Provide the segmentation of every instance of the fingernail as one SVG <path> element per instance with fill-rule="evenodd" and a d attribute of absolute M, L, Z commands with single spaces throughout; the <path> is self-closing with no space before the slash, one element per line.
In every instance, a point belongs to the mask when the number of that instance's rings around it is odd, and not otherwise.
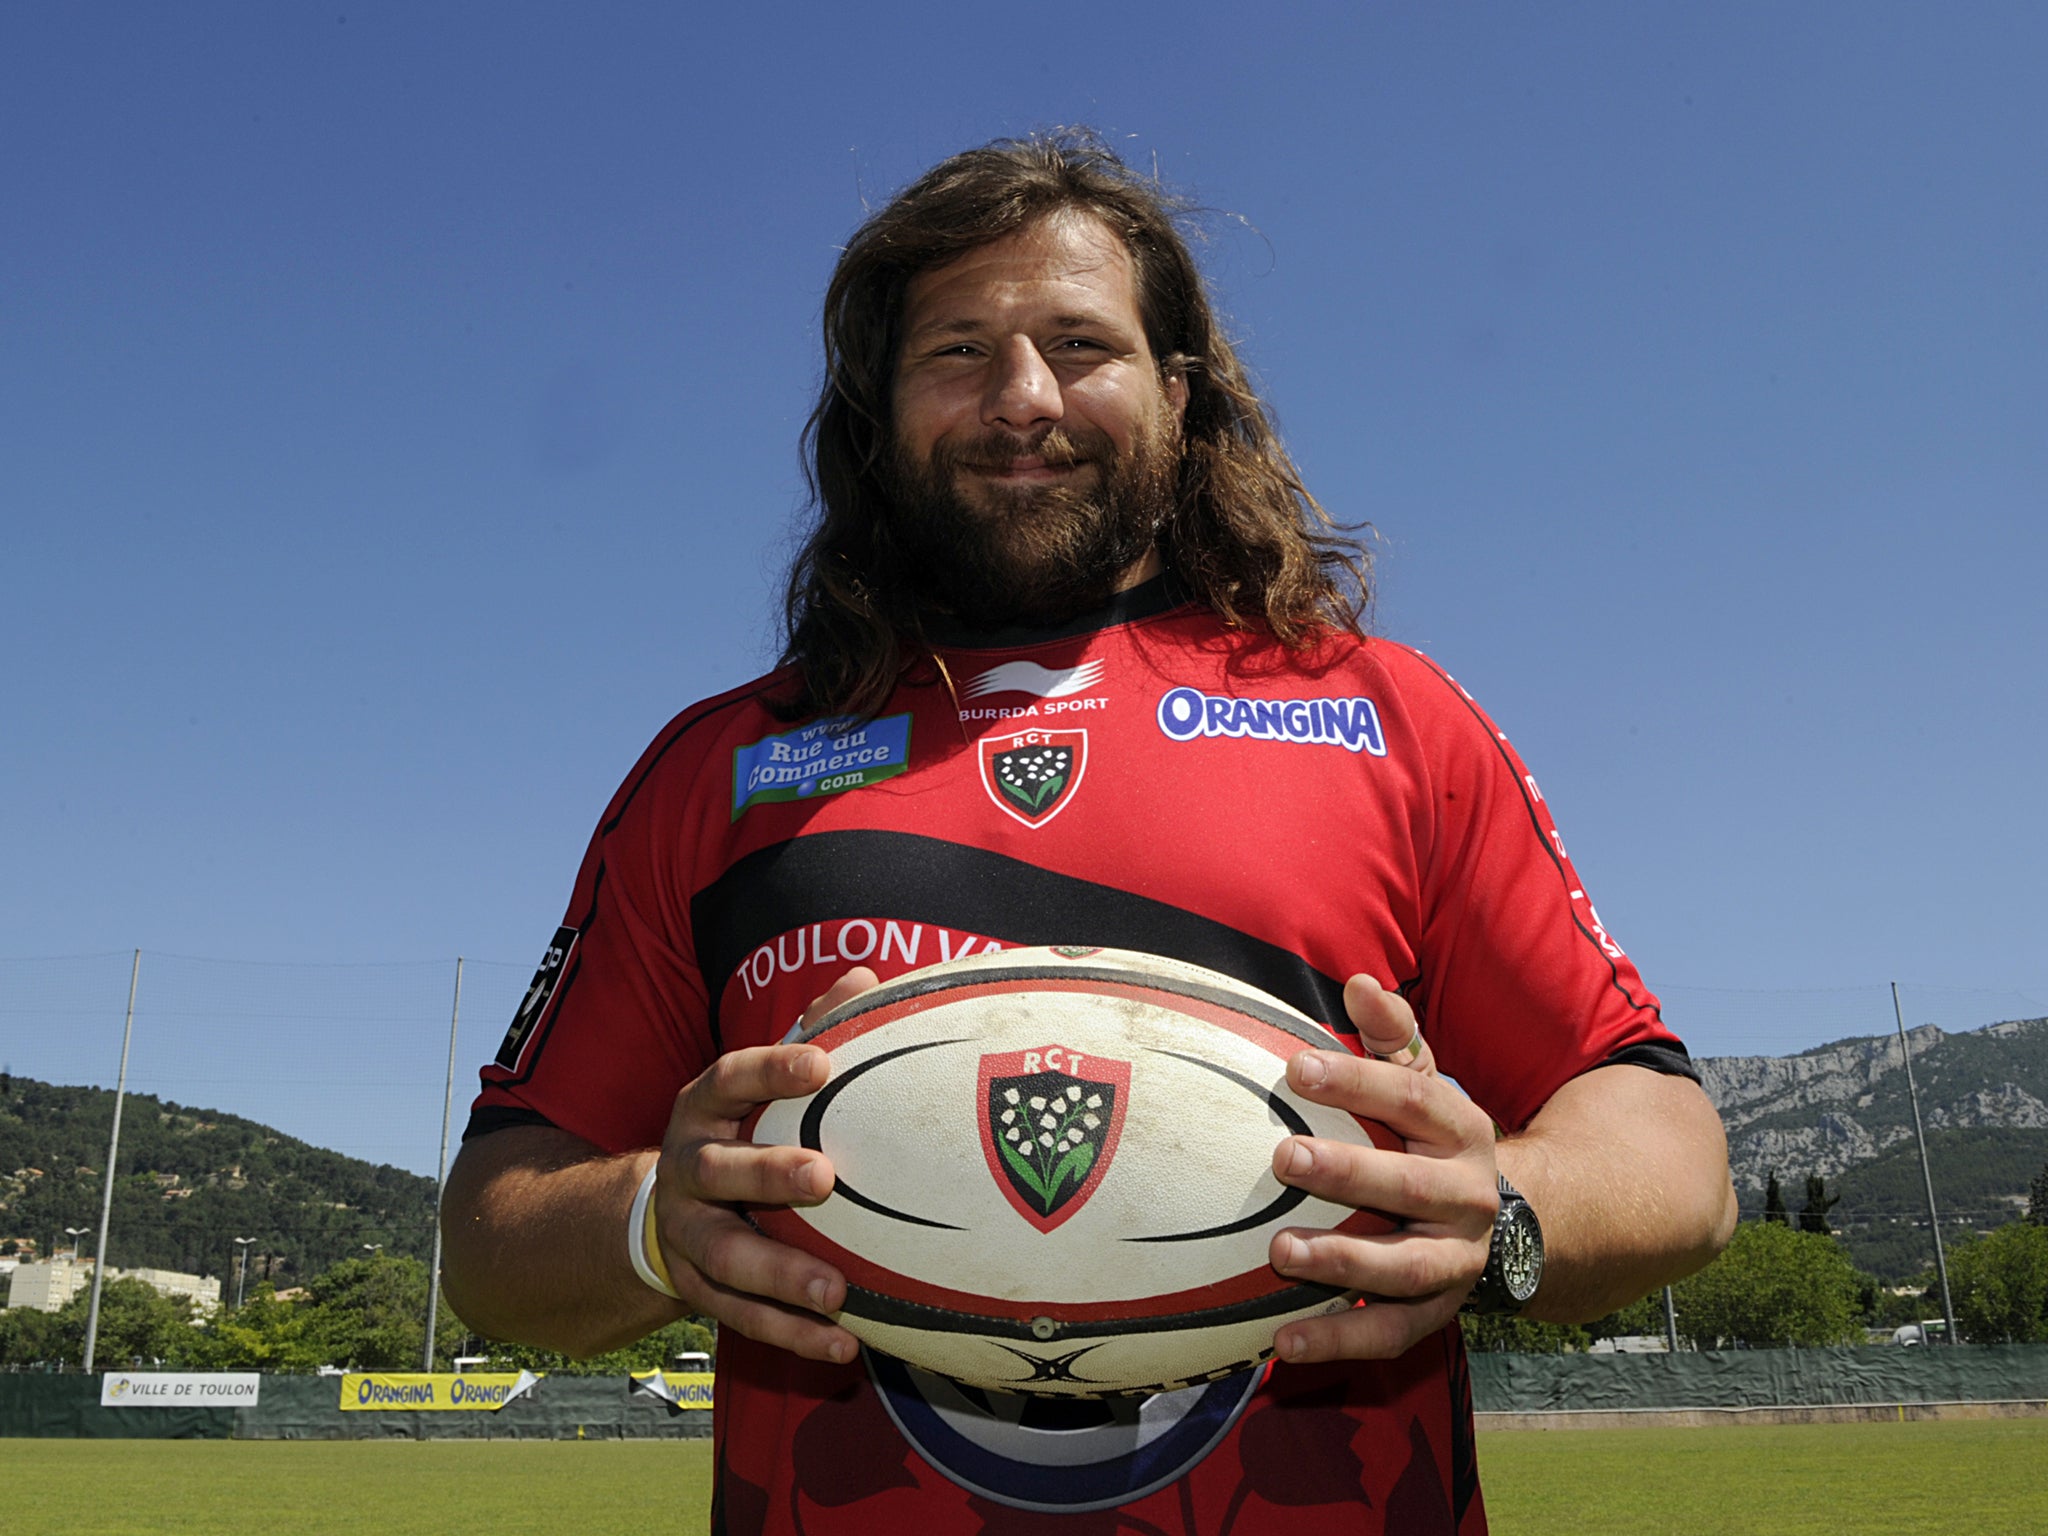
<path fill-rule="evenodd" d="M 807 1161 L 797 1165 L 791 1172 L 791 1182 L 797 1193 L 807 1198 L 816 1195 L 816 1166 L 814 1162 Z"/>
<path fill-rule="evenodd" d="M 1281 1234 L 1278 1239 L 1278 1259 L 1275 1267 L 1282 1270 L 1293 1270 L 1305 1264 L 1308 1258 L 1308 1251 L 1305 1243 L 1290 1234 Z"/>
<path fill-rule="evenodd" d="M 829 1346 L 829 1355 L 835 1363 L 846 1364 L 854 1358 L 855 1346 L 848 1341 L 840 1340 Z"/>
<path fill-rule="evenodd" d="M 1308 1148 L 1299 1141 L 1291 1143 L 1287 1154 L 1286 1173 L 1291 1177 L 1300 1177 L 1305 1175 L 1313 1168 L 1314 1159 Z"/>
<path fill-rule="evenodd" d="M 1312 1054 L 1305 1054 L 1297 1059 L 1297 1072 L 1302 1085 L 1306 1087 L 1320 1086 L 1327 1078 L 1327 1064 L 1319 1057 Z"/>
<path fill-rule="evenodd" d="M 1298 1361 L 1305 1352 L 1305 1344 L 1299 1335 L 1286 1334 L 1279 1341 L 1279 1352 L 1283 1358 L 1289 1361 Z"/>
<path fill-rule="evenodd" d="M 828 1311 L 827 1299 L 829 1294 L 828 1284 L 820 1277 L 810 1282 L 806 1289 L 806 1294 L 814 1310 L 823 1313 Z"/>

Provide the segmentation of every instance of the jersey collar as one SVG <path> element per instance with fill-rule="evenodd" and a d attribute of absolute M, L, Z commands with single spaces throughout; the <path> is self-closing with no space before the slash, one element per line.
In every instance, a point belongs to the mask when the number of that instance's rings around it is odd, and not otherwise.
<path fill-rule="evenodd" d="M 927 622 L 926 633 L 930 642 L 951 650 L 1012 650 L 1073 638 L 1155 616 L 1190 602 L 1190 596 L 1169 571 L 1112 596 L 1108 604 L 1053 627 L 1014 626 L 995 630 L 970 628 L 948 617 L 936 616 Z"/>

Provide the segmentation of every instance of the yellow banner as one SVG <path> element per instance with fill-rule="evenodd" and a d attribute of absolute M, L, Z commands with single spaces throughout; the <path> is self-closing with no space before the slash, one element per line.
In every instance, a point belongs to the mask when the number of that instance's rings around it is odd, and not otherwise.
<path fill-rule="evenodd" d="M 708 1409 L 713 1407 L 714 1373 L 656 1371 L 631 1373 L 633 1388 L 661 1398 L 679 1408 Z"/>
<path fill-rule="evenodd" d="M 516 1398 L 529 1393 L 540 1377 L 530 1371 L 511 1373 L 347 1373 L 341 1379 L 340 1408 L 345 1411 L 405 1410 L 412 1411 L 496 1411 Z"/>

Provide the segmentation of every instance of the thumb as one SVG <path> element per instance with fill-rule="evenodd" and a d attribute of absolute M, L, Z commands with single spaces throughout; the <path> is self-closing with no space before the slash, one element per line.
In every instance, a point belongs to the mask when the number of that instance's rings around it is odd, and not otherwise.
<path fill-rule="evenodd" d="M 1345 986 L 1344 1001 L 1348 1017 L 1357 1028 L 1366 1051 L 1378 1057 L 1394 1059 L 1429 1074 L 1435 1074 L 1434 1060 L 1426 1041 L 1421 1038 L 1413 1009 L 1400 994 L 1388 991 L 1372 975 L 1360 974 L 1350 977 Z"/>

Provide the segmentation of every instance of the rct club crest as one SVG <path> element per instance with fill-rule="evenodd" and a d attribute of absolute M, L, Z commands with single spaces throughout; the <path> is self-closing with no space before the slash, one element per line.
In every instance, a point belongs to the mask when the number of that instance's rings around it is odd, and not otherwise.
<path fill-rule="evenodd" d="M 993 1176 L 1012 1206 L 1040 1232 L 1050 1233 L 1078 1211 L 1099 1185 L 1115 1153 L 1129 1096 L 1130 1063 L 1103 1058 L 1075 1056 L 1058 1047 L 981 1057 L 979 1074 L 983 1149 Z"/>
<path fill-rule="evenodd" d="M 979 749 L 982 783 L 993 801 L 1009 815 L 1029 827 L 1043 826 L 1072 800 L 1084 774 L 1087 757 L 1087 731 L 1077 730 L 1035 730 L 982 739 Z"/>

